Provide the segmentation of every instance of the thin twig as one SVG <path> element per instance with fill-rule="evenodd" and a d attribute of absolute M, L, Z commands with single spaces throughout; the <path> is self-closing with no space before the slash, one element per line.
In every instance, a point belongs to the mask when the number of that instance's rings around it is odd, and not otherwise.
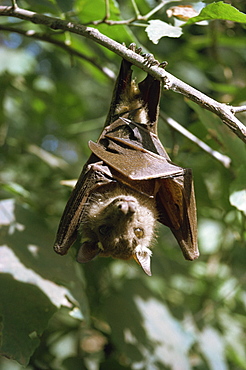
<path fill-rule="evenodd" d="M 13 9 L 14 8 L 17 8 L 17 4 L 16 0 L 11 0 L 12 4 Z"/>
<path fill-rule="evenodd" d="M 137 5 L 135 1 L 136 0 L 131 0 L 135 13 L 136 17 L 135 19 L 139 19 L 137 18 L 141 16 L 141 15 Z"/>
<path fill-rule="evenodd" d="M 142 19 L 145 20 L 149 19 L 150 17 L 164 7 L 169 1 L 169 0 L 167 1 L 163 1 L 154 8 L 148 13 L 144 16 L 142 16 Z"/>
<path fill-rule="evenodd" d="M 134 17 L 127 20 L 122 20 L 116 21 L 118 20 L 112 20 L 105 18 L 104 18 L 100 20 L 90 21 L 86 23 L 82 24 L 86 26 L 89 25 L 95 25 L 106 24 L 110 26 L 119 25 L 134 25 L 136 24 L 132 22 L 135 22 L 137 19 Z"/>
<path fill-rule="evenodd" d="M 184 136 L 197 145 L 203 150 L 221 163 L 227 168 L 229 168 L 231 163 L 231 159 L 227 156 L 222 154 L 208 146 L 208 145 L 191 133 L 182 126 L 176 121 L 170 117 L 168 117 L 165 113 L 161 112 L 160 111 L 160 116 L 166 123 Z"/>
<path fill-rule="evenodd" d="M 109 0 L 105 0 L 105 15 L 104 19 L 107 20 L 109 19 L 110 15 L 110 11 Z"/>
<path fill-rule="evenodd" d="M 233 107 L 232 110 L 234 114 L 237 113 L 246 112 L 246 105 L 243 106 Z"/>
<path fill-rule="evenodd" d="M 95 25 L 106 24 L 112 26 L 119 25 L 138 26 L 142 26 L 147 27 L 148 25 L 149 24 L 139 23 L 135 21 L 147 21 L 151 16 L 157 12 L 166 5 L 169 1 L 170 0 L 164 0 L 154 8 L 148 13 L 145 15 L 141 15 L 136 3 L 135 0 L 131 0 L 132 4 L 135 14 L 135 16 L 130 18 L 126 20 L 115 20 L 109 19 L 110 15 L 109 0 L 105 0 L 105 5 L 106 9 L 104 18 L 99 20 L 93 20 L 82 24 L 85 25 Z"/>
<path fill-rule="evenodd" d="M 62 30 L 77 34 L 88 38 L 112 51 L 148 73 L 157 79 L 163 81 L 165 88 L 181 93 L 204 108 L 216 114 L 240 139 L 246 143 L 246 126 L 235 117 L 234 112 L 237 112 L 239 108 L 220 103 L 188 85 L 156 65 L 152 66 L 147 63 L 145 58 L 106 36 L 101 33 L 96 29 L 64 20 L 40 14 L 20 8 L 16 8 L 5 6 L 0 6 L 0 16 L 10 16 L 22 19 L 37 24 L 41 24 L 55 30 Z"/>

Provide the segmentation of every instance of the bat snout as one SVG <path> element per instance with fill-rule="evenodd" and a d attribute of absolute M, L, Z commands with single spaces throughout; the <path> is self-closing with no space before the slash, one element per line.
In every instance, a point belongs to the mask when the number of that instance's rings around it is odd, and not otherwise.
<path fill-rule="evenodd" d="M 124 196 L 117 199 L 117 200 L 116 204 L 118 208 L 122 213 L 126 215 L 130 213 L 134 213 L 138 210 L 137 209 L 138 204 L 135 198 L 131 196 Z"/>

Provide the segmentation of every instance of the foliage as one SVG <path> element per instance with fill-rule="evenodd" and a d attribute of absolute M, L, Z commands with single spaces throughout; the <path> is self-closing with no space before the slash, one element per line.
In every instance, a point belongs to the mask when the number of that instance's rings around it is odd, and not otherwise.
<path fill-rule="evenodd" d="M 53 253 L 52 246 L 60 216 L 70 193 L 70 188 L 60 185 L 60 181 L 76 178 L 89 155 L 88 140 L 97 140 L 108 110 L 114 82 L 94 63 L 76 57 L 54 44 L 2 30 L 0 34 L 0 142 L 1 146 L 0 221 L 1 226 L 0 275 L 1 353 L 0 365 L 2 369 L 78 369 L 212 369 L 246 369 L 246 355 L 244 341 L 246 294 L 243 284 L 245 279 L 246 199 L 245 148 L 243 143 L 211 113 L 186 100 L 182 96 L 167 91 L 163 93 L 161 109 L 214 149 L 230 157 L 232 165 L 228 168 L 159 120 L 159 134 L 173 161 L 179 165 L 193 169 L 198 210 L 200 258 L 192 263 L 184 260 L 175 240 L 167 228 L 160 226 L 152 259 L 152 277 L 146 277 L 137 264 L 108 259 L 99 259 L 82 266 L 75 262 L 75 246 L 65 258 Z M 197 19 L 187 21 L 210 20 L 209 22 L 190 25 L 166 16 L 166 11 L 173 3 L 168 2 L 149 18 L 123 25 L 109 25 L 104 22 L 92 25 L 113 39 L 127 44 L 134 42 L 155 55 L 158 60 L 167 60 L 169 72 L 219 101 L 236 105 L 245 104 L 246 81 L 245 76 L 245 1 L 235 0 L 229 5 L 224 2 L 208 3 Z M 25 0 L 18 5 L 23 8 L 84 24 L 104 19 L 106 3 L 102 0 Z M 116 75 L 120 64 L 119 57 L 84 38 L 66 33 L 57 32 L 55 37 L 112 72 Z M 153 0 L 109 0 L 110 20 L 132 19 L 138 7 L 141 14 L 149 14 L 159 3 Z M 148 27 L 158 21 L 182 29 L 182 36 L 173 38 L 160 35 L 154 39 Z M 0 26 L 15 27 L 44 34 L 50 32 L 44 27 L 11 18 L 0 19 Z M 193 0 L 193 7 L 199 11 L 205 4 Z M 134 68 L 139 80 L 144 73 Z"/>

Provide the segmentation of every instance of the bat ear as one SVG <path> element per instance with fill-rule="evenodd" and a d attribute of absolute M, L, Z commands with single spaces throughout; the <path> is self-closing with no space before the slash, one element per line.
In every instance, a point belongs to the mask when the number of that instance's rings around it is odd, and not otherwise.
<path fill-rule="evenodd" d="M 85 263 L 90 261 L 96 257 L 100 252 L 100 250 L 97 242 L 88 241 L 84 241 L 86 242 L 83 242 L 78 252 L 77 257 L 77 261 L 80 263 Z"/>
<path fill-rule="evenodd" d="M 135 248 L 135 252 L 133 256 L 137 263 L 140 264 L 140 265 L 146 274 L 150 276 L 152 275 L 150 265 L 152 252 L 146 247 L 138 246 Z"/>

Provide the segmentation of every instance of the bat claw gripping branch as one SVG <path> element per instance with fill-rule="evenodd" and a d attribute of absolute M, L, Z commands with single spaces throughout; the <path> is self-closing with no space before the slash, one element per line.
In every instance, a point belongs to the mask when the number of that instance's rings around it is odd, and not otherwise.
<path fill-rule="evenodd" d="M 153 54 L 149 54 L 151 53 L 147 54 L 142 54 L 142 55 L 145 59 L 145 60 L 144 64 L 148 66 L 149 67 L 154 66 L 158 66 L 160 65 L 159 61 L 154 58 Z"/>
<path fill-rule="evenodd" d="M 140 54 L 142 52 L 142 48 L 140 47 L 137 48 L 135 43 L 131 43 L 128 48 L 138 54 Z"/>

